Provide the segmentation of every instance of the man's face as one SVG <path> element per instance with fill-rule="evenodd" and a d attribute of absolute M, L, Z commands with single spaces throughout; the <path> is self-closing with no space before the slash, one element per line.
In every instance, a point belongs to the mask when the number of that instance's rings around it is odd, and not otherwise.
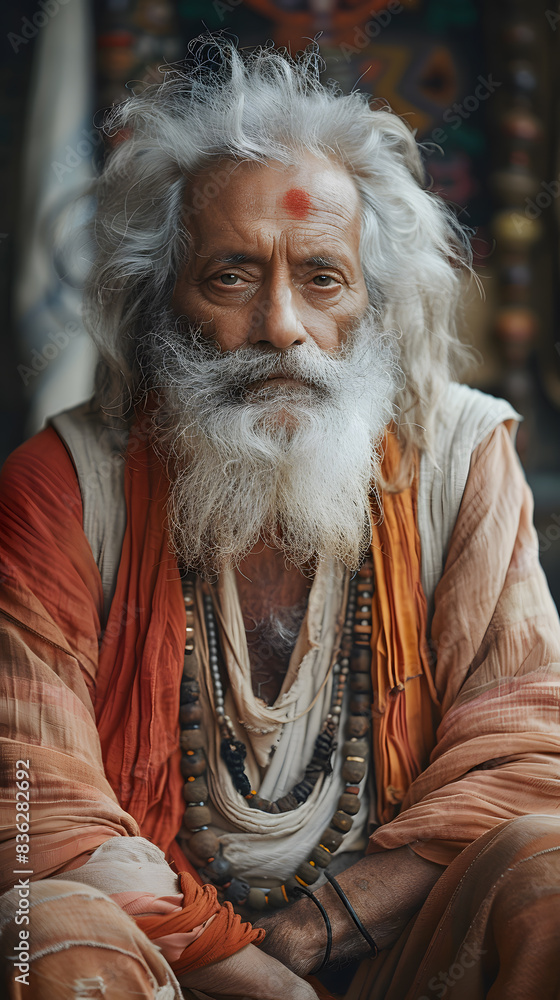
<path fill-rule="evenodd" d="M 312 340 L 320 349 L 333 353 L 344 341 L 347 332 L 364 313 L 368 298 L 359 255 L 360 233 L 360 206 L 358 193 L 348 173 L 341 167 L 309 157 L 298 167 L 225 161 L 218 165 L 230 175 L 222 190 L 200 210 L 189 215 L 188 229 L 193 238 L 188 263 L 178 277 L 172 300 L 174 313 L 186 316 L 191 324 L 202 324 L 204 334 L 214 339 L 222 351 L 234 351 L 252 344 L 279 352 Z M 187 210 L 196 190 L 205 186 L 205 174 L 201 174 L 190 184 L 186 201 Z"/>

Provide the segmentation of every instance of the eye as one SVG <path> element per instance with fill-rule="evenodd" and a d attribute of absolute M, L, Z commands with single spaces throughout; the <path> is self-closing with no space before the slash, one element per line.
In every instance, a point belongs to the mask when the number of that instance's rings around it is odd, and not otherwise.
<path fill-rule="evenodd" d="M 230 273 L 226 273 L 219 276 L 219 281 L 223 284 L 229 286 L 234 285 L 239 279 L 238 275 Z"/>
<path fill-rule="evenodd" d="M 314 284 L 320 287 L 330 287 L 331 283 L 335 283 L 335 279 L 328 275 L 317 275 L 312 279 Z"/>

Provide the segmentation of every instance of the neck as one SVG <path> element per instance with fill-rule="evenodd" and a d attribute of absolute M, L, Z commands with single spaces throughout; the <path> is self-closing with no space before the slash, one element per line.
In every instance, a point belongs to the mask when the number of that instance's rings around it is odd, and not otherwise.
<path fill-rule="evenodd" d="M 286 563 L 284 554 L 275 546 L 260 541 L 241 562 L 236 570 L 236 579 L 240 603 L 247 635 L 254 694 L 271 704 L 275 701 L 280 691 L 289 662 L 291 650 L 282 652 L 277 650 L 256 630 L 260 623 L 282 617 L 282 610 L 295 609 L 306 604 L 312 580 L 291 564 Z"/>

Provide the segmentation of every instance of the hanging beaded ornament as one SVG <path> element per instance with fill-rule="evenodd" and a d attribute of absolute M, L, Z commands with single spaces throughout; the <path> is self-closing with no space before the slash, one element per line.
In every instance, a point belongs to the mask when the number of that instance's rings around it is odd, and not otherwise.
<path fill-rule="evenodd" d="M 346 724 L 342 771 L 345 787 L 329 825 L 308 858 L 300 864 L 294 876 L 283 885 L 267 891 L 249 887 L 247 883 L 234 877 L 217 837 L 209 828 L 212 816 L 208 807 L 208 789 L 205 778 L 206 762 L 201 728 L 202 710 L 199 701 L 198 666 L 194 638 L 194 577 L 188 575 L 182 580 L 186 615 L 186 636 L 184 666 L 180 697 L 181 746 L 183 751 L 181 769 L 185 778 L 184 795 L 186 806 L 181 834 L 188 839 L 189 848 L 202 862 L 203 875 L 218 887 L 223 899 L 259 910 L 284 906 L 296 898 L 300 887 L 312 885 L 340 847 L 360 807 L 360 795 L 367 770 L 371 705 L 371 605 L 373 594 L 373 563 L 368 557 L 350 585 L 340 649 L 333 668 L 334 680 L 330 710 L 315 743 L 314 752 L 302 778 L 287 794 L 272 802 L 259 796 L 252 788 L 244 766 L 246 746 L 236 737 L 231 719 L 227 716 L 220 672 L 218 638 L 211 595 L 204 594 L 204 612 L 216 714 L 221 736 L 220 752 L 236 789 L 253 808 L 272 813 L 291 811 L 307 800 L 321 774 L 332 773 L 331 758 L 335 750 L 346 685 L 350 687 L 349 713 Z"/>

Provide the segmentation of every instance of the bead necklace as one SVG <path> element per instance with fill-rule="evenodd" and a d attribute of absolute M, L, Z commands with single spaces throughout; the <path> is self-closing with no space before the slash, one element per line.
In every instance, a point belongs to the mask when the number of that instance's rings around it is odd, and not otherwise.
<path fill-rule="evenodd" d="M 205 594 L 203 600 L 215 709 L 221 737 L 220 751 L 236 789 L 253 808 L 274 814 L 295 809 L 308 798 L 321 774 L 331 774 L 330 758 L 336 749 L 336 740 L 346 687 L 350 687 L 349 713 L 346 725 L 342 771 L 345 787 L 329 825 L 308 858 L 300 864 L 294 876 L 283 885 L 265 892 L 233 876 L 218 839 L 210 829 L 211 815 L 208 805 L 208 788 L 205 780 L 206 762 L 201 728 L 202 710 L 199 700 L 198 666 L 194 637 L 194 577 L 189 574 L 182 579 L 186 616 L 186 636 L 184 666 L 180 697 L 181 746 L 183 751 L 181 769 L 185 778 L 184 795 L 186 806 L 180 837 L 187 839 L 189 848 L 201 862 L 204 877 L 218 886 L 224 899 L 259 910 L 284 906 L 297 897 L 300 886 L 307 887 L 313 884 L 341 845 L 360 807 L 360 795 L 367 770 L 371 708 L 371 603 L 373 595 L 373 563 L 368 557 L 350 586 L 340 648 L 333 666 L 334 681 L 330 710 L 315 743 L 314 753 L 302 779 L 287 794 L 272 802 L 261 797 L 252 789 L 244 768 L 246 747 L 236 736 L 231 720 L 225 712 L 225 699 L 221 680 L 218 638 L 211 595 Z"/>

